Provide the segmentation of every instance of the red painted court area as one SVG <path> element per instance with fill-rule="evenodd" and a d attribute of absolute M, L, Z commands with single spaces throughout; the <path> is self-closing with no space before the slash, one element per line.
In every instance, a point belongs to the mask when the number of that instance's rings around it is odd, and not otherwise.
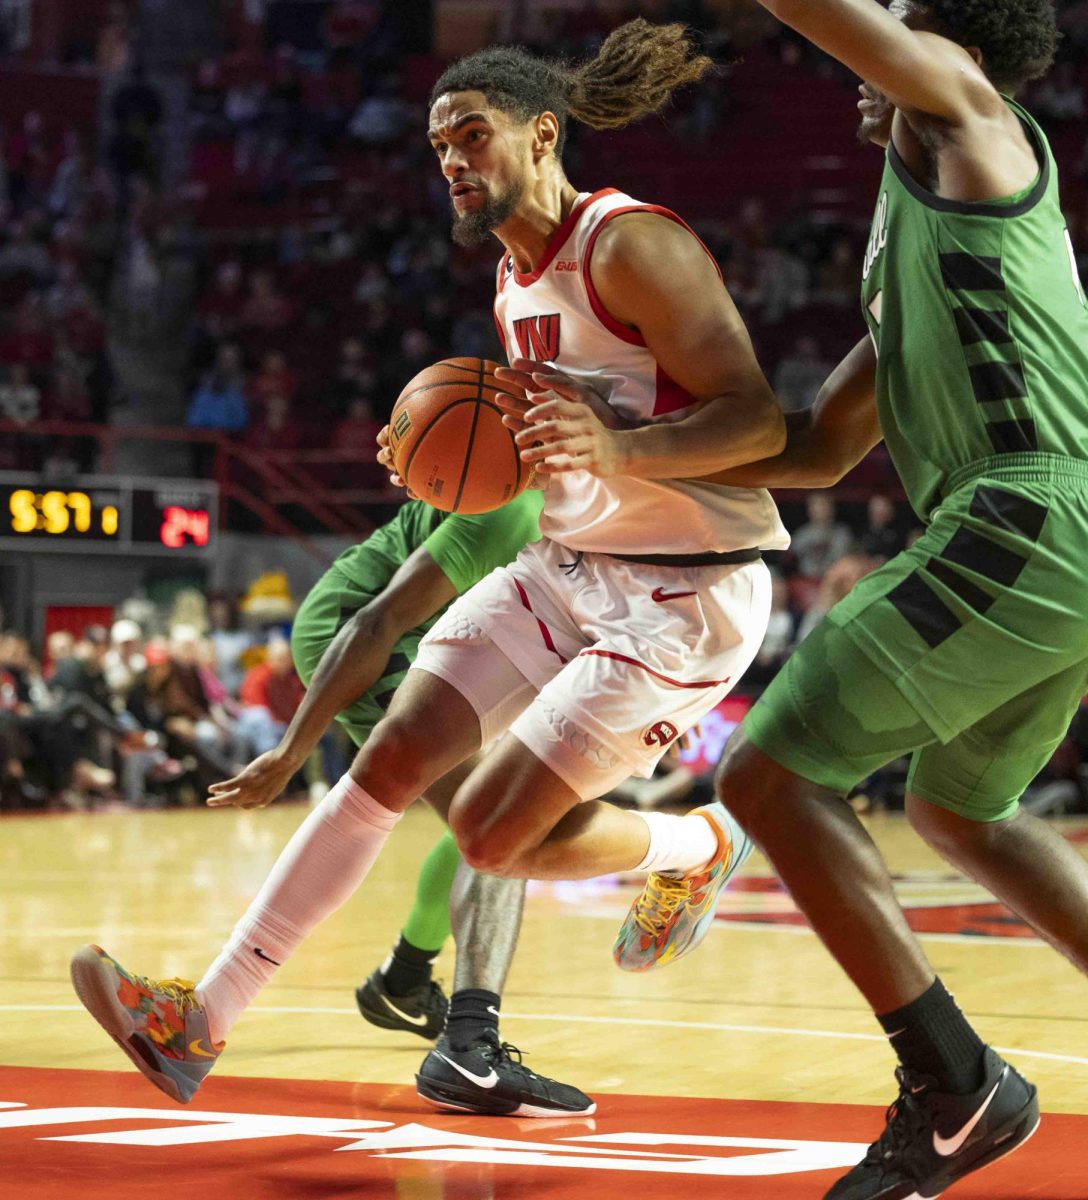
<path fill-rule="evenodd" d="M 463 1118 L 435 1114 L 406 1087 L 267 1079 L 213 1078 L 202 1089 L 196 1109 L 172 1105 L 132 1073 L 0 1068 L 0 1195 L 11 1200 L 95 1200 L 145 1194 L 240 1200 L 332 1197 L 359 1200 L 611 1200 L 654 1188 L 665 1194 L 749 1200 L 817 1200 L 881 1127 L 882 1111 L 867 1107 L 605 1095 L 596 1117 L 557 1121 Z M 960 1200 L 1083 1200 L 1088 1194 L 1088 1116 L 1051 1115 L 1022 1151 L 948 1193 Z"/>

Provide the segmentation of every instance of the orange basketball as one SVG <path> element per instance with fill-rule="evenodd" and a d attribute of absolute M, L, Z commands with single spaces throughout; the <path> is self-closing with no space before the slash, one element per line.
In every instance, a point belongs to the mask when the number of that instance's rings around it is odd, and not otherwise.
<path fill-rule="evenodd" d="M 473 514 L 497 509 L 521 493 L 528 485 L 533 471 L 521 462 L 511 431 L 502 424 L 502 411 L 495 402 L 497 392 L 508 390 L 493 377 L 498 364 L 472 357 L 446 359 L 421 371 L 403 389 L 390 416 L 390 445 L 396 469 L 419 499 L 443 511 Z"/>

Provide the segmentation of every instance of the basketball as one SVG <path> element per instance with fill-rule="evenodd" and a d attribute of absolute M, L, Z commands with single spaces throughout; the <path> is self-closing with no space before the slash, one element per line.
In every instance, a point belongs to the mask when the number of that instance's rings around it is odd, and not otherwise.
<path fill-rule="evenodd" d="M 473 357 L 446 359 L 419 372 L 400 393 L 390 419 L 390 446 L 397 471 L 415 496 L 442 511 L 475 514 L 497 509 L 518 495 L 528 486 L 533 471 L 521 462 L 513 435 L 502 423 L 503 413 L 495 401 L 496 393 L 507 390 L 493 375 L 499 364 Z"/>

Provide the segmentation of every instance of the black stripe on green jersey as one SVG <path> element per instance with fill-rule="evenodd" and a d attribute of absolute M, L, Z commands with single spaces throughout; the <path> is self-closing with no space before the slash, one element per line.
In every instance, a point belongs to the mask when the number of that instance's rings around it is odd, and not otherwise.
<path fill-rule="evenodd" d="M 1032 543 L 1038 540 L 1049 511 L 1048 507 L 1006 489 L 980 485 L 976 490 L 970 506 L 971 515 L 996 527 L 1021 537 Z"/>
<path fill-rule="evenodd" d="M 967 307 L 954 309 L 953 314 L 961 342 L 964 346 L 985 342 L 996 345 L 1012 342 L 1007 311 Z"/>
<path fill-rule="evenodd" d="M 986 361 L 969 365 L 968 370 L 975 399 L 979 404 L 1017 399 L 1027 399 L 1027 389 L 1023 368 L 1018 362 Z"/>
<path fill-rule="evenodd" d="M 1038 451 L 1039 447 L 1036 423 L 1030 419 L 1010 419 L 1002 421 L 986 422 L 985 430 L 996 453 L 1021 453 Z"/>
<path fill-rule="evenodd" d="M 948 290 L 956 292 L 991 291 L 1005 293 L 1005 284 L 1001 272 L 1001 258 L 986 256 L 977 256 L 964 252 L 939 253 L 938 259 L 944 284 Z"/>
<path fill-rule="evenodd" d="M 1005 588 L 1013 587 L 1025 567 L 1030 553 L 1019 553 L 967 527 L 960 527 L 939 555 L 931 557 L 923 567 L 913 572 L 890 592 L 886 597 L 926 643 L 934 649 L 960 628 L 964 622 L 926 579 L 925 574 L 934 578 L 977 614 L 984 614 L 997 599 L 956 568 L 961 568 Z M 970 505 L 971 515 L 1002 531 L 1015 534 L 1031 545 L 1037 542 L 1048 512 L 1046 507 L 1008 490 L 979 485 Z"/>

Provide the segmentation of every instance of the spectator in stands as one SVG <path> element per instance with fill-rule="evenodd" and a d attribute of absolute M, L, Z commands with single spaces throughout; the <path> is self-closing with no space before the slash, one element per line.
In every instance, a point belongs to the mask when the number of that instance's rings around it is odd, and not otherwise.
<path fill-rule="evenodd" d="M 242 708 L 238 727 L 250 740 L 255 756 L 274 749 L 302 701 L 305 690 L 295 670 L 289 644 L 284 638 L 274 638 L 267 643 L 264 661 L 250 667 L 244 679 L 240 694 Z"/>
<path fill-rule="evenodd" d="M 381 427 L 374 417 L 370 401 L 364 393 L 358 392 L 349 405 L 347 415 L 338 422 L 334 430 L 333 443 L 337 448 L 353 453 L 363 465 L 372 457 L 377 435 Z M 374 479 L 380 478 L 375 474 Z"/>
<path fill-rule="evenodd" d="M 833 242 L 827 260 L 820 266 L 817 276 L 817 286 L 814 299 L 823 303 L 841 305 L 856 305 L 860 283 L 861 267 L 855 245 L 849 237 L 839 237 Z"/>
<path fill-rule="evenodd" d="M 243 655 L 253 644 L 253 635 L 239 626 L 237 601 L 228 593 L 211 593 L 207 602 L 207 615 L 210 628 L 209 637 L 214 644 L 218 674 L 231 695 L 237 695 L 246 671 L 242 662 Z"/>
<path fill-rule="evenodd" d="M 129 694 L 146 669 L 146 660 L 142 652 L 143 634 L 138 624 L 131 619 L 123 618 L 115 622 L 110 631 L 110 648 L 105 657 L 104 668 L 114 707 L 126 708 Z"/>
<path fill-rule="evenodd" d="M 807 504 L 808 521 L 792 535 L 791 551 L 796 559 L 801 574 L 810 578 L 820 578 L 849 551 L 853 539 L 849 527 L 836 521 L 836 507 L 833 498 L 823 493 L 815 492 L 808 497 Z"/>
<path fill-rule="evenodd" d="M 241 432 L 247 424 L 246 382 L 241 349 L 235 342 L 224 342 L 218 348 L 213 368 L 205 375 L 194 395 L 187 412 L 186 423 L 190 428 L 235 433 Z"/>
<path fill-rule="evenodd" d="M 290 397 L 282 392 L 273 392 L 267 396 L 261 410 L 247 428 L 245 436 L 246 445 L 257 450 L 291 450 L 298 447 L 302 438 L 301 427 L 293 412 Z"/>
<path fill-rule="evenodd" d="M 254 271 L 250 281 L 250 291 L 241 313 L 241 325 L 243 329 L 268 333 L 282 331 L 297 319 L 297 309 L 291 300 L 279 290 L 271 272 L 264 270 Z"/>
<path fill-rule="evenodd" d="M 18 309 L 6 335 L 0 339 L 0 362 L 11 364 L 21 364 L 33 371 L 46 369 L 52 361 L 55 347 L 54 338 L 49 326 L 42 293 L 31 290 L 24 298 Z"/>
<path fill-rule="evenodd" d="M 406 133 L 411 110 L 399 94 L 399 83 L 395 77 L 388 77 L 378 81 L 373 94 L 363 100 L 349 120 L 347 132 L 366 146 L 385 147 L 396 141 Z"/>
<path fill-rule="evenodd" d="M 45 284 L 53 275 L 53 262 L 47 249 L 36 236 L 31 218 L 27 217 L 11 224 L 8 229 L 8 240 L 0 251 L 0 278 L 5 279 L 24 275 L 37 285 Z"/>
<path fill-rule="evenodd" d="M 199 313 L 205 334 L 214 339 L 233 338 L 241 329 L 242 314 L 246 301 L 243 289 L 243 271 L 240 263 L 233 258 L 220 264 L 215 273 L 215 282 L 213 288 L 199 303 Z"/>
<path fill-rule="evenodd" d="M 1077 69 L 1072 61 L 1066 60 L 1058 63 L 1053 70 L 1036 88 L 1032 102 L 1033 109 L 1041 116 L 1057 123 L 1066 123 L 1081 120 L 1085 117 L 1085 100 L 1084 89 L 1077 76 Z"/>
<path fill-rule="evenodd" d="M 5 418 L 21 422 L 35 421 L 41 416 L 41 389 L 33 382 L 28 368 L 20 362 L 7 369 L 6 378 L 0 379 L 0 414 Z"/>
<path fill-rule="evenodd" d="M 780 404 L 786 412 L 798 411 L 811 407 L 821 386 L 827 378 L 831 368 L 821 357 L 818 343 L 814 337 L 806 335 L 798 338 L 791 352 L 780 360 L 773 377 L 773 386 Z"/>
<path fill-rule="evenodd" d="M 763 686 L 769 683 L 791 652 L 794 642 L 795 618 L 791 608 L 788 582 L 779 572 L 772 572 L 771 610 L 767 631 L 755 660 L 745 676 L 745 684 Z"/>
<path fill-rule="evenodd" d="M 285 354 L 279 350 L 270 350 L 263 355 L 259 368 L 251 377 L 249 383 L 249 396 L 254 410 L 258 411 L 273 394 L 280 394 L 292 398 L 295 394 L 297 387 L 297 376 L 290 368 Z"/>
<path fill-rule="evenodd" d="M 872 571 L 877 565 L 876 561 L 861 553 L 846 553 L 829 567 L 824 575 L 814 601 L 803 615 L 797 631 L 796 642 L 801 642 L 820 622 L 830 609 L 850 592 L 859 580 Z"/>
<path fill-rule="evenodd" d="M 867 507 L 867 525 L 860 542 L 865 554 L 879 562 L 885 561 L 904 549 L 905 537 L 904 530 L 898 521 L 895 503 L 884 494 L 874 494 L 869 499 Z"/>
<path fill-rule="evenodd" d="M 239 738 L 233 722 L 223 709 L 212 705 L 202 683 L 198 659 L 200 636 L 195 627 L 178 625 L 170 630 L 166 670 L 156 670 L 149 694 L 141 699 L 143 703 L 154 706 L 160 712 L 163 727 L 187 751 L 193 754 L 201 765 L 206 782 L 228 778 L 247 760 L 248 751 L 243 740 Z"/>

